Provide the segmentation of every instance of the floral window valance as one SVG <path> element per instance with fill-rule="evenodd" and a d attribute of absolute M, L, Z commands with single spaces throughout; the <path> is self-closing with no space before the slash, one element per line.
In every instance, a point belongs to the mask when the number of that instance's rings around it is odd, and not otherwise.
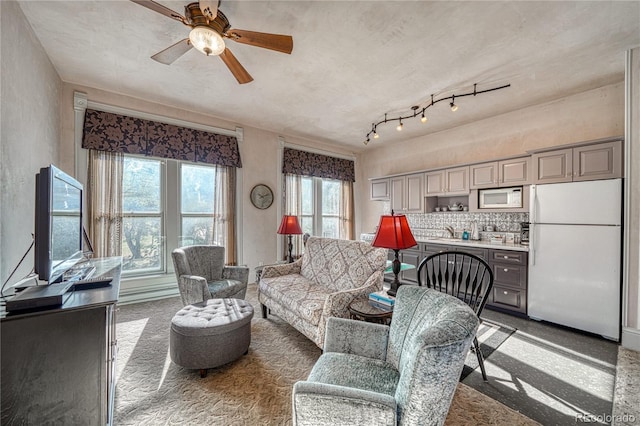
<path fill-rule="evenodd" d="M 235 167 L 242 167 L 237 138 L 194 129 L 101 111 L 87 109 L 85 113 L 82 147 L 87 149 L 143 155 Z"/>
<path fill-rule="evenodd" d="M 282 172 L 286 174 L 291 174 L 326 178 L 354 182 L 355 176 L 354 161 L 346 159 L 338 158 L 310 152 L 297 150 L 285 147 L 283 154 L 283 167 Z"/>

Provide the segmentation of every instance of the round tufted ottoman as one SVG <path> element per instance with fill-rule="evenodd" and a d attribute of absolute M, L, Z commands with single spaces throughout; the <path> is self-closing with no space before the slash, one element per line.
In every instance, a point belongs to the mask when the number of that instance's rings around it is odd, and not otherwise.
<path fill-rule="evenodd" d="M 216 367 L 230 362 L 247 353 L 251 338 L 251 320 L 253 316 L 253 307 L 247 301 L 240 299 L 210 299 L 203 302 L 186 306 L 176 313 L 171 322 L 170 339 L 170 355 L 173 362 L 185 368 L 192 369 L 199 369 L 202 377 L 206 376 L 206 369 Z"/>

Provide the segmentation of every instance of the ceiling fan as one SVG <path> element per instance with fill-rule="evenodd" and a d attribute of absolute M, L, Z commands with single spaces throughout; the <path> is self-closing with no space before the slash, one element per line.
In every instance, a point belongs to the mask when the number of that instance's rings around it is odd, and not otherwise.
<path fill-rule="evenodd" d="M 192 29 L 188 37 L 155 54 L 151 58 L 161 63 L 169 65 L 186 53 L 193 47 L 208 56 L 215 55 L 220 57 L 240 84 L 245 84 L 254 80 L 225 45 L 224 38 L 230 39 L 236 42 L 290 54 L 293 48 L 293 40 L 291 36 L 285 35 L 264 33 L 237 29 L 232 29 L 227 17 L 218 8 L 220 0 L 203 0 L 185 5 L 185 16 L 184 16 L 152 0 L 131 0 L 131 1 L 182 23 Z"/>

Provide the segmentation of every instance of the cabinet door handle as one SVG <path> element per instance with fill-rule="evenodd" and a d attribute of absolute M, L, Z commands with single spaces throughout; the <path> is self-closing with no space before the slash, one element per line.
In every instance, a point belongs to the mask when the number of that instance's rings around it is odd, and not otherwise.
<path fill-rule="evenodd" d="M 508 272 L 508 269 L 506 268 L 504 268 L 504 272 Z"/>
<path fill-rule="evenodd" d="M 506 256 L 505 254 L 504 259 L 508 259 L 509 258 L 507 254 Z"/>
<path fill-rule="evenodd" d="M 502 292 L 506 295 L 508 295 L 508 291 L 506 291 Z"/>

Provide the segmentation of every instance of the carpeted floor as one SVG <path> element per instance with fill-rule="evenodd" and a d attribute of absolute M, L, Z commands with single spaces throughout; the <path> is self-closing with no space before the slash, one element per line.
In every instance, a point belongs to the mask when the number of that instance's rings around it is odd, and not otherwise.
<path fill-rule="evenodd" d="M 220 368 L 210 370 L 206 378 L 200 378 L 197 371 L 186 370 L 172 363 L 168 355 L 168 339 L 170 320 L 182 306 L 179 298 L 121 306 L 118 313 L 117 337 L 119 346 L 117 366 L 117 385 L 115 399 L 115 425 L 161 425 L 165 424 L 190 425 L 204 424 L 223 425 L 291 425 L 291 388 L 296 381 L 305 379 L 320 354 L 319 348 L 279 318 L 272 316 L 265 320 L 260 317 L 255 284 L 250 284 L 247 297 L 256 310 L 252 324 L 252 341 L 248 354 L 236 361 Z M 527 425 L 538 424 L 464 384 L 459 384 L 447 421 L 449 425 L 494 424 Z"/>

